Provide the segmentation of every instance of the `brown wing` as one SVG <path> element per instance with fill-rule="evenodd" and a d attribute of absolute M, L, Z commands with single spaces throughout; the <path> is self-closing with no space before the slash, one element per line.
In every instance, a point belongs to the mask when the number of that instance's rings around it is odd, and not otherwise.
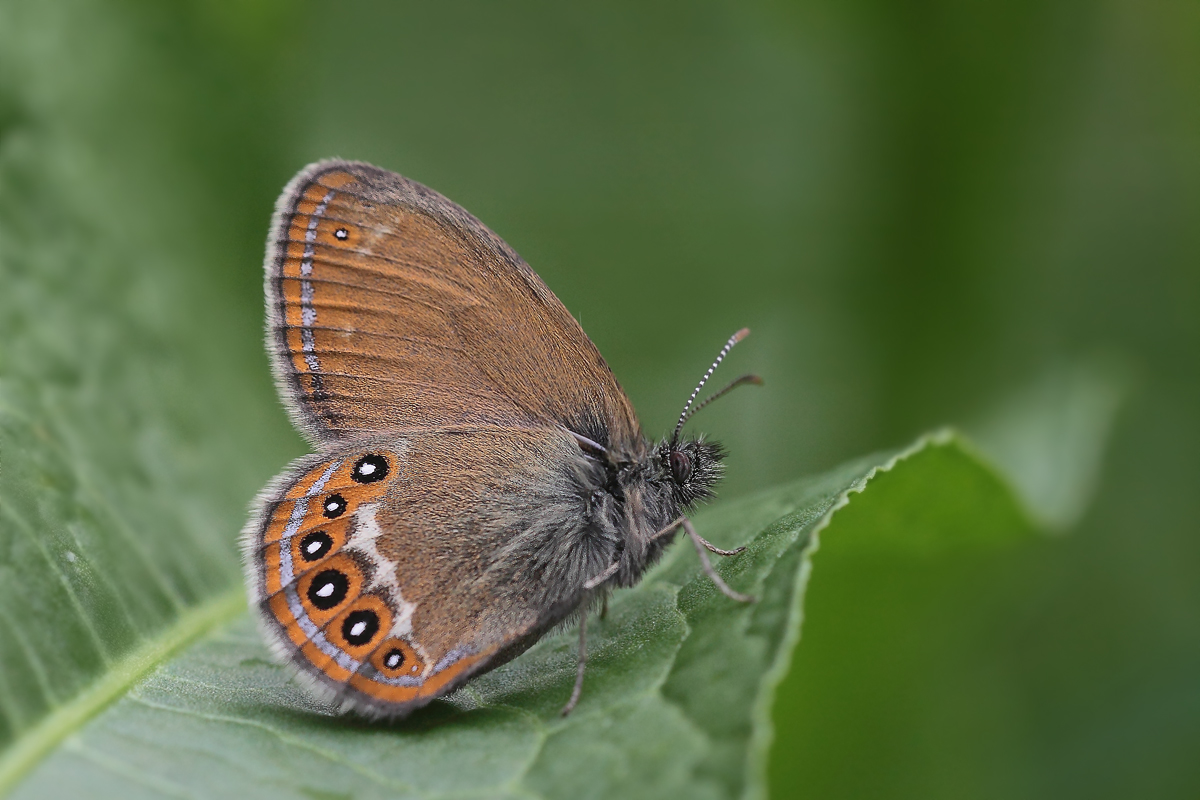
<path fill-rule="evenodd" d="M 516 654 L 576 607 L 584 581 L 603 570 L 615 556 L 615 542 L 599 542 L 585 530 L 587 493 L 578 477 L 592 468 L 569 433 L 556 429 L 488 428 L 465 433 L 426 433 L 360 441 L 325 455 L 304 459 L 265 492 L 244 534 L 248 585 L 269 642 L 327 697 L 371 715 L 393 716 L 405 713 Z"/>
<path fill-rule="evenodd" d="M 605 362 L 574 318 L 536 275 L 503 241 L 461 208 L 430 189 L 387 171 L 360 162 L 324 161 L 305 168 L 292 180 L 278 201 L 265 265 L 269 349 L 280 391 L 296 423 L 316 442 L 337 441 L 367 432 L 487 424 L 526 426 L 561 425 L 605 446 L 638 441 L 638 424 L 633 410 Z"/>

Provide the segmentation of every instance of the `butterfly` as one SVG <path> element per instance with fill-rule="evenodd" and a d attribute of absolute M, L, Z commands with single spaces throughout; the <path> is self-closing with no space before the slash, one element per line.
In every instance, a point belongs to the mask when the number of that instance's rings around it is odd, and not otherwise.
<path fill-rule="evenodd" d="M 266 344 L 282 403 L 317 451 L 291 464 L 259 494 L 242 536 L 248 592 L 266 641 L 321 699 L 371 717 L 399 717 L 523 652 L 549 630 L 578 616 L 580 640 L 577 680 L 563 714 L 578 703 L 584 675 L 587 612 L 613 588 L 634 586 L 681 529 L 692 539 L 708 577 L 731 599 L 752 600 L 728 587 L 712 568 L 707 552 L 730 555 L 701 538 L 685 514 L 711 494 L 722 473 L 723 448 L 702 438 L 681 438 L 683 425 L 698 409 L 739 385 L 761 381 L 747 374 L 696 406 L 694 401 L 717 365 L 748 330 L 735 333 L 689 398 L 672 436 L 654 444 L 642 434 L 635 412 L 605 361 L 568 310 L 514 251 L 464 209 L 416 182 L 366 163 L 332 160 L 309 165 L 294 177 L 277 201 L 265 258 Z"/>

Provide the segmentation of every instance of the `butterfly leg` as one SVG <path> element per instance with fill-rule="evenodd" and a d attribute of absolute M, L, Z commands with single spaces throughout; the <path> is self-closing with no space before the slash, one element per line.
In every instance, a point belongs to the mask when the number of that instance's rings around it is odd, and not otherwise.
<path fill-rule="evenodd" d="M 676 531 L 683 523 L 686 517 L 680 516 L 650 537 L 649 541 L 652 542 L 662 537 L 670 534 Z"/>
<path fill-rule="evenodd" d="M 586 607 L 580 618 L 580 634 L 576 680 L 569 700 L 560 713 L 564 717 L 570 714 L 577 704 L 581 695 L 587 658 L 586 647 L 586 628 L 587 612 Z"/>
<path fill-rule="evenodd" d="M 746 550 L 745 546 L 741 546 L 731 550 L 726 550 L 716 547 L 698 534 L 694 529 L 689 520 L 684 517 L 681 523 L 686 529 L 693 542 L 696 542 L 709 551 L 724 556 L 730 556 L 738 554 Z"/>
<path fill-rule="evenodd" d="M 622 562 L 618 559 L 602 572 L 584 583 L 584 589 L 591 590 L 599 586 L 615 574 L 618 570 Z"/>
<path fill-rule="evenodd" d="M 708 550 L 723 556 L 729 556 L 739 554 L 745 550 L 744 546 L 729 550 L 718 548 L 697 534 L 693 528 L 689 527 L 688 531 L 694 542 L 698 539 L 701 544 Z M 689 521 L 685 516 L 681 516 L 673 521 L 650 537 L 649 541 L 654 541 L 662 537 L 672 533 Z"/>
<path fill-rule="evenodd" d="M 608 609 L 608 596 L 606 593 L 602 601 L 602 605 L 599 617 L 602 621 L 606 618 Z"/>
<path fill-rule="evenodd" d="M 691 539 L 698 553 L 704 572 L 721 592 L 732 599 L 741 602 L 756 602 L 755 597 L 737 592 L 729 587 L 716 572 L 711 563 L 707 551 L 711 551 L 723 555 L 731 555 L 741 552 L 744 548 L 730 551 L 726 551 L 715 547 L 701 537 L 695 530 L 690 520 L 682 517 L 680 522 Z"/>

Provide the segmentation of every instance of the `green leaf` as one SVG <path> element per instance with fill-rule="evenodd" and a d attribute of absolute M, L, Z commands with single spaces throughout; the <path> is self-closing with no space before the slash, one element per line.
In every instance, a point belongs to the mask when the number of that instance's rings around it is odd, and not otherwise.
<path fill-rule="evenodd" d="M 1097 354 L 1070 364 L 1060 364 L 1002 402 L 969 430 L 984 452 L 1010 476 L 1028 508 L 1045 527 L 1062 531 L 1077 523 L 1093 497 L 1110 430 L 1129 390 L 1131 370 L 1124 360 L 1109 354 Z"/>
<path fill-rule="evenodd" d="M 591 625 L 591 656 L 581 706 L 565 721 L 556 714 L 571 690 L 576 642 L 569 630 L 544 639 L 526 654 L 403 722 L 378 725 L 332 714 L 312 702 L 283 668 L 272 663 L 248 616 L 223 594 L 181 617 L 140 654 L 122 663 L 90 692 L 62 704 L 11 749 L 0 774 L 9 784 L 37 764 L 15 793 L 20 798 L 52 795 L 127 796 L 141 792 L 186 796 L 269 794 L 316 796 L 734 797 L 763 795 L 772 698 L 799 635 L 803 595 L 819 533 L 832 521 L 838 536 L 907 549 L 995 548 L 1031 530 L 1007 486 L 956 437 L 944 434 L 922 441 L 903 453 L 861 459 L 824 475 L 716 506 L 696 518 L 704 535 L 725 546 L 747 543 L 746 553 L 723 560 L 719 568 L 730 585 L 761 597 L 754 605 L 739 605 L 720 595 L 698 569 L 696 555 L 681 541 L 639 587 L 615 594 L 607 618 Z M 232 615 L 176 658 L 169 657 L 180 639 Z M 89 722 L 84 718 L 107 698 L 117 702 Z"/>
<path fill-rule="evenodd" d="M 797 212 L 845 195 L 813 165 L 861 158 L 842 126 L 841 87 L 811 84 L 803 115 L 790 92 L 811 53 L 783 48 L 775 23 L 729 26 L 727 9 L 709 8 L 674 46 L 697 68 L 662 73 L 656 49 L 631 45 L 627 32 L 680 33 L 679 18 L 608 17 L 590 31 L 623 47 L 607 68 L 542 20 L 545 9 L 496 12 L 470 37 L 451 18 L 375 20 L 383 9 L 322 18 L 273 3 L 119 4 L 72 0 L 0 5 L 0 716 L 0 788 L 24 796 L 459 795 L 761 796 L 773 722 L 772 788 L 785 797 L 789 769 L 824 758 L 831 791 L 868 775 L 895 788 L 904 769 L 864 748 L 882 716 L 904 737 L 919 715 L 892 712 L 905 701 L 933 710 L 921 740 L 953 701 L 979 699 L 953 687 L 957 638 L 930 649 L 938 618 L 983 596 L 965 562 L 1008 565 L 1007 549 L 1030 529 L 1007 486 L 963 441 L 942 435 L 866 482 L 887 455 L 738 501 L 718 503 L 697 522 L 718 543 L 754 542 L 749 552 L 720 566 L 734 586 L 761 594 L 758 605 L 740 608 L 714 593 L 685 544 L 640 588 L 617 596 L 607 620 L 593 626 L 593 656 L 582 706 L 565 722 L 554 716 L 570 688 L 575 641 L 568 631 L 400 725 L 373 725 L 325 714 L 269 660 L 245 612 L 234 539 L 247 497 L 301 447 L 276 403 L 259 343 L 261 239 L 273 193 L 307 156 L 359 155 L 414 174 L 468 203 L 520 247 L 587 323 L 650 419 L 676 411 L 666 389 L 690 378 L 696 349 L 753 313 L 771 386 L 738 424 L 743 485 L 790 473 L 963 408 L 964 354 L 980 349 L 971 280 L 955 284 L 962 238 L 939 234 L 939 280 L 912 280 L 929 249 L 912 227 L 836 212 L 828 234 L 868 242 L 840 295 L 811 276 L 845 264 L 841 246 L 816 248 L 817 267 L 795 268 L 814 248 L 796 229 Z M 1095 433 L 1111 417 L 1115 395 L 1076 390 L 1087 375 L 1032 393 L 1063 409 L 1029 427 L 1028 402 L 980 433 L 981 446 L 1012 473 L 1039 518 L 1061 525 L 1078 515 L 1098 465 Z M 1109 576 L 1155 550 L 1119 526 L 1148 517 L 1125 509 L 1106 552 L 1082 608 L 1106 608 L 1095 641 L 1119 641 L 1108 625 L 1145 591 L 1110 592 Z M 1143 511 L 1187 495 L 1187 459 L 1124 464 L 1156 487 Z M 650 352 L 664 296 L 692 307 L 721 305 Z M 1048 760 L 1028 736 L 1003 754 L 993 778 Z M 1081 671 L 1114 661 L 1089 651 L 1045 670 L 1073 689 Z M 821 541 L 803 646 L 794 649 L 817 531 Z M 902 168 L 887 197 L 923 219 L 904 176 L 929 174 Z M 507 60 L 484 44 L 525 36 L 529 62 Z M 1171 632 L 1132 652 L 1148 663 L 1184 637 Z M 574 63 L 571 98 L 537 87 Z M 949 591 L 905 603 L 944 573 L 962 573 Z M 1188 340 L 1159 335 L 1173 376 Z M 740 281 L 729 282 L 729 264 L 766 264 Z M 988 638 L 987 616 L 962 615 L 975 637 Z M 891 143 L 897 130 L 866 116 L 872 135 Z M 1129 719 L 1157 719 L 1156 706 L 1131 704 Z M 1148 604 L 1123 630 L 1150 630 Z M 1081 704 L 1076 729 L 1091 731 L 1096 715 Z M 1080 280 L 1058 278 L 1073 309 Z M 1115 685 L 1091 682 L 1106 711 Z M 1174 443 L 1180 435 L 1167 416 L 1157 439 Z M 1079 560 L 1061 557 L 1057 576 L 1075 575 Z M 934 381 L 922 368 L 932 352 L 942 361 Z M 657 265 L 689 263 L 688 281 Z M 1140 748 L 1167 751 L 1161 738 L 1139 737 Z M 876 242 L 862 230 L 905 231 Z M 908 679 L 923 673 L 943 697 Z M 956 790 L 962 776 L 930 771 Z M 480 117 L 497 136 L 479 137 Z"/>

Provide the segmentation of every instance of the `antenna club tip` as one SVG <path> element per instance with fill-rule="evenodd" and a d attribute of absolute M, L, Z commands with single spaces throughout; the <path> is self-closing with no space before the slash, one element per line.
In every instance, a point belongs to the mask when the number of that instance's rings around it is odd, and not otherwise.
<path fill-rule="evenodd" d="M 764 380 L 761 376 L 753 374 L 746 376 L 746 382 L 749 383 L 760 386 L 764 384 Z"/>
<path fill-rule="evenodd" d="M 741 341 L 745 338 L 750 334 L 750 329 L 744 327 L 735 333 L 732 338 L 733 342 L 737 343 Z"/>

